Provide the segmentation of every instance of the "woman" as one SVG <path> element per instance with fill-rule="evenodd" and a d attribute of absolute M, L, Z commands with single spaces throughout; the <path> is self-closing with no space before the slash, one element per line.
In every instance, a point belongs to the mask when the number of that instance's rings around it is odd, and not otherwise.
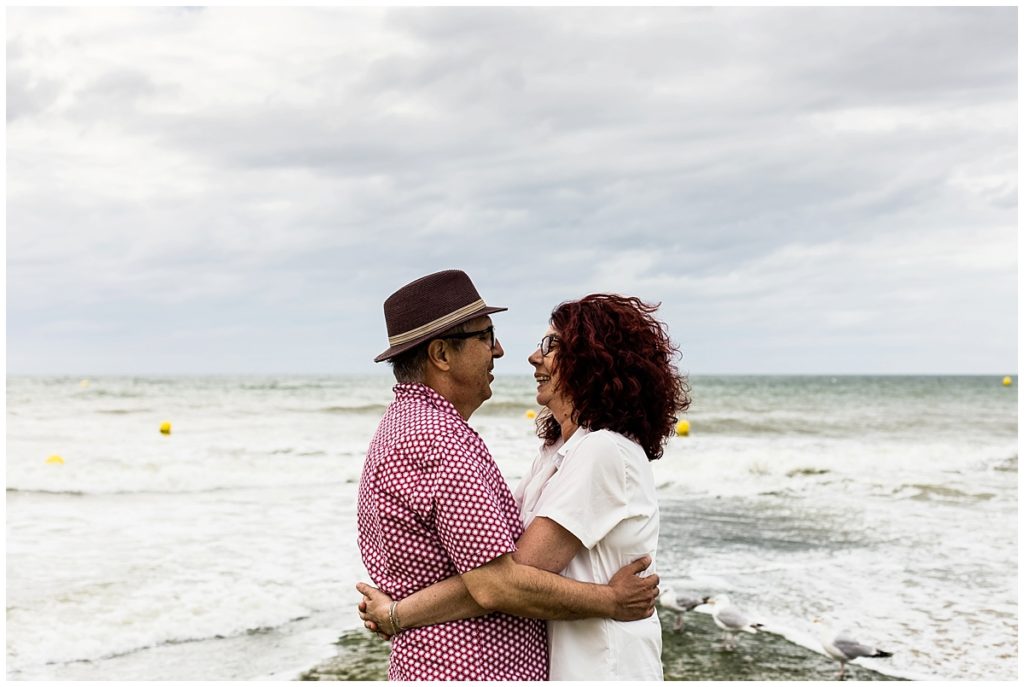
<path fill-rule="evenodd" d="M 525 525 L 516 555 L 532 564 L 584 582 L 607 583 L 622 566 L 647 554 L 656 562 L 659 516 L 653 474 L 648 462 L 662 457 L 664 443 L 673 432 L 678 413 L 689 408 L 688 389 L 672 362 L 676 352 L 662 324 L 653 317 L 656 307 L 624 296 L 597 294 L 558 305 L 537 350 L 529 357 L 537 384 L 537 403 L 546 407 L 538 419 L 538 433 L 543 441 L 542 450 L 514 493 Z M 604 618 L 548 622 L 551 680 L 662 680 L 660 624 L 656 615 L 629 624 Z M 433 605 L 435 622 L 458 619 L 461 606 L 441 598 L 433 585 L 406 598 L 395 609 L 383 593 L 372 598 L 363 616 L 379 628 L 391 629 L 389 612 L 396 612 L 402 626 L 418 606 Z M 437 620 L 438 603 L 453 609 L 451 616 Z"/>

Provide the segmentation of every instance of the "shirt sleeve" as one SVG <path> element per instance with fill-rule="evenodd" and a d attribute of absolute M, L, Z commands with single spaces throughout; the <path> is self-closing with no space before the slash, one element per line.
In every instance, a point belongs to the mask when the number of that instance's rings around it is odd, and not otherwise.
<path fill-rule="evenodd" d="M 516 551 L 516 533 L 509 519 L 515 509 L 507 486 L 490 456 L 483 449 L 470 443 L 459 442 L 444 449 L 447 453 L 439 468 L 433 500 L 436 529 L 440 537 L 442 546 L 460 574 L 476 568 L 502 555 Z"/>
<path fill-rule="evenodd" d="M 630 516 L 625 460 L 612 438 L 598 433 L 592 433 L 584 438 L 574 451 L 567 455 L 546 489 L 543 501 L 535 515 L 553 520 L 577 537 L 586 549 L 590 549 L 602 539 L 619 523 Z"/>

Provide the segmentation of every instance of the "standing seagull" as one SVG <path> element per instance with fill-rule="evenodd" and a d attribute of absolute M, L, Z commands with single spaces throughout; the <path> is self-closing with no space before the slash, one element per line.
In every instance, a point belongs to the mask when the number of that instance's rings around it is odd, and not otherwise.
<path fill-rule="evenodd" d="M 741 631 L 756 634 L 757 629 L 764 627 L 761 623 L 755 623 L 742 611 L 736 607 L 732 606 L 727 594 L 719 594 L 708 599 L 707 604 L 713 608 L 712 614 L 714 621 L 718 627 L 725 631 L 725 647 L 731 650 L 735 648 L 737 642 L 735 633 Z"/>
<path fill-rule="evenodd" d="M 840 670 L 837 676 L 837 680 L 843 680 L 845 676 L 845 666 L 847 662 L 863 657 L 880 658 L 892 657 L 892 653 L 862 644 L 851 637 L 846 630 L 834 631 L 820 618 L 816 618 L 812 623 L 819 628 L 821 644 L 828 655 L 840 663 Z"/>
<path fill-rule="evenodd" d="M 662 607 L 675 612 L 676 616 L 673 627 L 673 631 L 679 631 L 683 628 L 684 622 L 684 616 L 686 612 L 691 611 L 698 606 L 708 602 L 709 597 L 703 597 L 689 596 L 685 594 L 677 594 L 670 588 L 666 588 L 664 592 L 660 595 L 659 601 Z"/>

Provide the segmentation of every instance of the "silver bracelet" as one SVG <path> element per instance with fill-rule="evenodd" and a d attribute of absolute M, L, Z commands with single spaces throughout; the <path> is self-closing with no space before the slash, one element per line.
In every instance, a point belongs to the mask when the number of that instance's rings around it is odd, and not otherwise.
<path fill-rule="evenodd" d="M 394 632 L 393 634 L 397 635 L 401 631 L 396 614 L 396 609 L 398 601 L 393 601 L 389 609 L 389 619 L 393 628 Z"/>

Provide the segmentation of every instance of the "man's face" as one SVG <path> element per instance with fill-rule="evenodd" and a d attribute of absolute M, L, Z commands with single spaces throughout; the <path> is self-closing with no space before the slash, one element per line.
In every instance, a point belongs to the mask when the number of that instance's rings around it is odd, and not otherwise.
<path fill-rule="evenodd" d="M 464 414 L 473 412 L 492 395 L 490 385 L 494 378 L 492 372 L 494 359 L 502 357 L 504 352 L 499 341 L 495 337 L 493 349 L 490 345 L 490 337 L 485 334 L 464 339 L 461 351 L 452 351 L 451 362 L 451 378 L 455 385 L 454 394 L 458 397 L 452 402 Z M 493 325 L 489 317 L 486 316 L 469 321 L 464 328 L 466 332 L 481 331 Z"/>

